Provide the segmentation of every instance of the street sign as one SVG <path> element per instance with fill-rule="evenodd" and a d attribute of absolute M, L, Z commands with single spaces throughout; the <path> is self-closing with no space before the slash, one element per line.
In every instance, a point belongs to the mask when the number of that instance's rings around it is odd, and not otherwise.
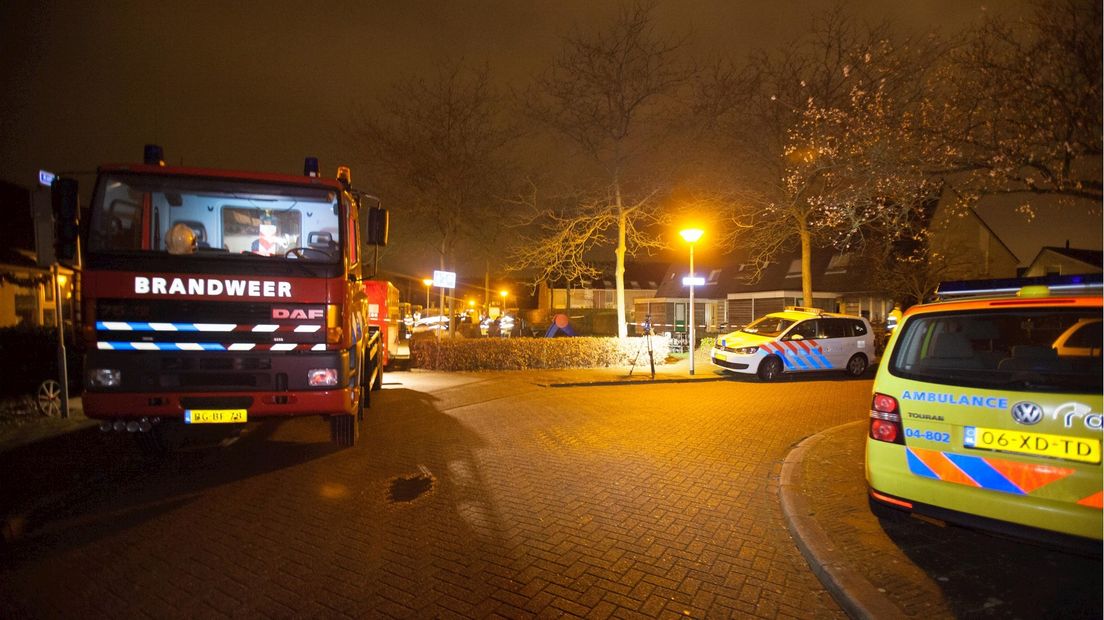
<path fill-rule="evenodd" d="M 38 177 L 40 185 L 47 187 L 51 187 L 57 175 L 45 170 L 39 170 Z"/>
<path fill-rule="evenodd" d="M 704 277 L 684 277 L 682 280 L 682 284 L 685 286 L 702 286 L 706 283 Z"/>
<path fill-rule="evenodd" d="M 433 286 L 438 288 L 453 289 L 455 288 L 456 278 L 455 272 L 441 271 L 435 270 L 433 273 Z"/>

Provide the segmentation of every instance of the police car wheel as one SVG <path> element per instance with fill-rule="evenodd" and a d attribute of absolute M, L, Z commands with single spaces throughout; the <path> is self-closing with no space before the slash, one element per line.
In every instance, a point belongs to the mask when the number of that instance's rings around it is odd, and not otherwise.
<path fill-rule="evenodd" d="M 760 379 L 764 381 L 769 381 L 777 378 L 783 373 L 783 365 L 781 360 L 775 356 L 769 356 L 762 361 L 760 365 L 757 373 Z"/>
<path fill-rule="evenodd" d="M 849 360 L 846 367 L 847 374 L 852 377 L 861 377 L 866 370 L 867 364 L 866 357 L 860 354 L 854 354 Z"/>

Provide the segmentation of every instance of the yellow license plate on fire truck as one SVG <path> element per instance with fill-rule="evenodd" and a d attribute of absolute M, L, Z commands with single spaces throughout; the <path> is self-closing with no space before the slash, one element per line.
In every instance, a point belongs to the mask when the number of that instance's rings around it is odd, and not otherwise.
<path fill-rule="evenodd" d="M 247 422 L 247 409 L 195 409 L 195 410 L 185 410 L 185 424 L 210 423 L 243 423 Z"/>

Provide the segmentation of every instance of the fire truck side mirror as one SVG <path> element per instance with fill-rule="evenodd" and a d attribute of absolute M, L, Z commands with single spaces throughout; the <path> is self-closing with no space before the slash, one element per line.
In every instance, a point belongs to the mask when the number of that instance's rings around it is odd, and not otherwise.
<path fill-rule="evenodd" d="M 368 208 L 367 223 L 365 234 L 365 240 L 367 244 L 381 246 L 386 246 L 388 238 L 389 218 L 389 214 L 388 210 L 376 207 Z"/>
<path fill-rule="evenodd" d="M 79 228 L 79 205 L 78 184 L 76 180 L 68 178 L 56 177 L 51 186 L 55 233 L 55 254 L 58 260 L 70 261 L 76 257 L 78 244 Z"/>

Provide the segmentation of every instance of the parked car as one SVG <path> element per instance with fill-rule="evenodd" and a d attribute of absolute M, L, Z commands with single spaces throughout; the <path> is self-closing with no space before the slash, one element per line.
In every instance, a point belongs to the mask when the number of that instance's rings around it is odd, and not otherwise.
<path fill-rule="evenodd" d="M 711 351 L 712 364 L 735 373 L 756 374 L 763 380 L 772 380 L 783 374 L 813 371 L 842 370 L 854 377 L 862 376 L 875 355 L 874 338 L 869 321 L 863 317 L 829 313 L 816 308 L 788 307 L 783 312 L 771 313 L 738 330 L 719 337 Z"/>
<path fill-rule="evenodd" d="M 891 339 L 875 379 L 866 446 L 866 472 L 871 510 L 882 517 L 911 513 L 988 530 L 1099 551 L 1104 525 L 1102 521 L 1101 433 L 1102 427 L 1102 301 L 1099 275 L 1094 288 L 1072 293 L 1068 289 L 1026 286 L 1017 294 L 982 295 L 984 283 L 950 288 L 971 292 L 909 309 Z"/>

